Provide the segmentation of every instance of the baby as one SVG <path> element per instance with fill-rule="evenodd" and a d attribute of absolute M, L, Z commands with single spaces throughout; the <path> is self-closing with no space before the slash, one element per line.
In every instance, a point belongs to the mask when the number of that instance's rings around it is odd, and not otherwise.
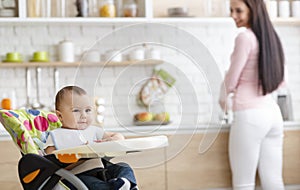
<path fill-rule="evenodd" d="M 77 146 L 92 143 L 100 143 L 104 141 L 121 140 L 125 137 L 119 133 L 107 132 L 99 127 L 91 125 L 94 118 L 94 112 L 93 114 L 94 107 L 89 96 L 87 95 L 86 91 L 79 87 L 75 86 L 66 86 L 57 93 L 55 103 L 56 114 L 62 123 L 62 127 L 51 131 L 46 141 L 45 152 L 50 155 L 55 150 Z M 107 161 L 105 169 L 107 170 L 106 181 L 97 177 L 96 173 L 99 171 L 99 167 L 103 167 L 101 159 L 89 159 L 81 164 L 71 169 L 71 172 L 81 179 L 86 186 L 90 189 L 105 189 L 124 190 L 137 189 L 135 177 L 133 171 L 128 164 L 123 163 L 113 164 Z M 68 186 L 72 189 L 74 188 L 70 183 L 65 182 L 67 186 Z"/>

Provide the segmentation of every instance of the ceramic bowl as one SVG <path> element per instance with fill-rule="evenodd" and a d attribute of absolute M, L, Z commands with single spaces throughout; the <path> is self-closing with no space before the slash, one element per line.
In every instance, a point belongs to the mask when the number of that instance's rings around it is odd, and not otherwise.
<path fill-rule="evenodd" d="M 22 55 L 20 53 L 16 52 L 10 52 L 6 54 L 6 58 L 5 58 L 4 62 L 22 62 Z"/>
<path fill-rule="evenodd" d="M 44 51 L 36 51 L 38 52 L 34 52 L 33 57 L 31 61 L 36 62 L 47 62 L 49 61 L 49 57 L 48 52 Z"/>

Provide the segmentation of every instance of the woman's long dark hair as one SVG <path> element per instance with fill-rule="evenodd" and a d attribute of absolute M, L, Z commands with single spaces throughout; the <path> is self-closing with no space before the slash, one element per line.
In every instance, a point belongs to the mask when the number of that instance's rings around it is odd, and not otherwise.
<path fill-rule="evenodd" d="M 262 0 L 243 0 L 250 10 L 250 26 L 257 38 L 259 43 L 259 81 L 263 91 L 263 95 L 270 93 L 278 88 L 279 84 L 283 81 L 284 77 L 284 55 L 282 45 L 278 36 L 270 20 L 265 4 Z"/>

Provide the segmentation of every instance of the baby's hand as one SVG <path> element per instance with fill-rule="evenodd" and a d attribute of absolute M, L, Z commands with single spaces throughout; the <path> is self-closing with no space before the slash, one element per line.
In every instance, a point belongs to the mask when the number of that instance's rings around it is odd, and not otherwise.
<path fill-rule="evenodd" d="M 111 137 L 105 137 L 107 138 L 104 138 L 100 141 L 102 142 L 111 141 L 115 140 Z"/>
<path fill-rule="evenodd" d="M 104 141 L 103 140 L 94 140 L 95 143 L 99 143 Z"/>

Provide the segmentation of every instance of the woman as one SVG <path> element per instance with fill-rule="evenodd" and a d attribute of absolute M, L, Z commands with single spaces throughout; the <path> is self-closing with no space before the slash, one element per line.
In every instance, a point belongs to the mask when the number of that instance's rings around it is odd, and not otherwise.
<path fill-rule="evenodd" d="M 270 93 L 277 89 L 283 81 L 284 75 L 284 56 L 282 46 L 278 36 L 275 31 L 270 20 L 263 0 L 231 0 L 230 3 L 231 16 L 234 20 L 237 27 L 243 27 L 247 28 L 236 37 L 234 50 L 231 56 L 231 64 L 225 78 L 222 92 L 228 93 L 220 96 L 220 106 L 225 110 L 226 97 L 229 93 L 233 93 L 233 109 L 235 118 L 230 130 L 229 149 L 230 162 L 233 178 L 233 189 L 254 190 L 255 186 L 255 177 L 257 168 L 258 168 L 261 184 L 264 190 L 279 190 L 284 189 L 282 177 L 282 157 L 283 135 L 283 120 L 278 106 L 271 96 Z"/>

